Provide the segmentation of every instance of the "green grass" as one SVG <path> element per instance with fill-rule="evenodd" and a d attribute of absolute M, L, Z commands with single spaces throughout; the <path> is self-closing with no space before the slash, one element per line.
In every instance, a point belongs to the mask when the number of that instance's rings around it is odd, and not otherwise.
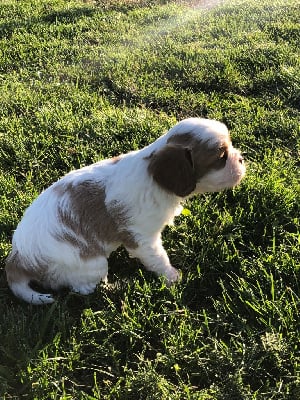
<path fill-rule="evenodd" d="M 296 0 L 231 0 L 210 8 L 202 8 L 203 2 L 155 0 L 31 1 L 3 0 L 0 5 L 0 263 L 0 399 L 119 399 L 180 400 L 184 399 L 215 400 L 295 400 L 300 398 L 300 209 L 299 155 L 300 151 L 299 108 L 300 100 L 300 3 Z M 189 209 L 164 231 L 164 243 L 173 264 L 183 269 L 183 281 L 171 288 L 166 288 L 163 281 L 144 271 L 138 261 L 130 259 L 122 248 L 110 257 L 109 287 L 100 286 L 94 294 L 86 297 L 69 293 L 50 306 L 34 307 L 17 300 L 8 289 L 4 272 L 5 258 L 9 252 L 12 234 L 25 209 L 42 190 L 69 170 L 146 145 L 180 119 L 189 116 L 202 116 L 222 120 L 230 127 L 234 144 L 247 154 L 248 173 L 242 184 L 232 191 L 193 198 L 185 207 Z"/>

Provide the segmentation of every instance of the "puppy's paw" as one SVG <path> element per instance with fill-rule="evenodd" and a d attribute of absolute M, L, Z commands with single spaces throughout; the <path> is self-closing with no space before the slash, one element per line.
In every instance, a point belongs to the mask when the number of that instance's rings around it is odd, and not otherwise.
<path fill-rule="evenodd" d="M 78 293 L 82 295 L 86 295 L 90 294 L 94 292 L 96 288 L 96 284 L 86 283 L 88 284 L 82 284 L 79 286 L 72 286 L 71 290 L 74 292 Z"/>
<path fill-rule="evenodd" d="M 173 267 L 170 267 L 169 269 L 164 272 L 164 276 L 166 279 L 168 287 L 169 286 L 170 286 L 176 282 L 180 281 L 182 276 L 181 271 Z"/>

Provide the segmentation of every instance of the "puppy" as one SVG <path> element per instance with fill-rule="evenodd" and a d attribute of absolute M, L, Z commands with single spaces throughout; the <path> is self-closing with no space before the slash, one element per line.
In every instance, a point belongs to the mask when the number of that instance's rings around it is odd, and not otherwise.
<path fill-rule="evenodd" d="M 42 304 L 54 302 L 52 294 L 40 293 L 33 288 L 32 282 L 36 282 L 47 290 L 58 290 L 65 287 L 82 294 L 88 294 L 94 291 L 99 282 L 106 279 L 108 271 L 107 257 L 122 244 L 133 257 L 138 257 L 146 269 L 164 277 L 169 285 L 179 279 L 179 272 L 171 265 L 167 254 L 162 245 L 161 233 L 165 225 L 172 223 L 174 216 L 180 214 L 182 201 L 195 194 L 218 191 L 238 185 L 245 173 L 245 166 L 240 152 L 232 146 L 226 126 L 218 121 L 198 118 L 189 118 L 180 122 L 150 145 L 140 150 L 102 161 L 69 173 L 40 194 L 26 211 L 13 236 L 12 250 L 6 261 L 6 273 L 9 286 L 15 295 L 32 304 Z"/>

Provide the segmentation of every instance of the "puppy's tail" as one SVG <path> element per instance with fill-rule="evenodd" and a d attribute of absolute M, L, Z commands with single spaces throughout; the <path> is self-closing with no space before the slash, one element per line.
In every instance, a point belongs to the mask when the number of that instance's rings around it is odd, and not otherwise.
<path fill-rule="evenodd" d="M 52 295 L 48 294 L 40 293 L 36 291 L 30 286 L 30 282 L 32 281 L 32 277 L 29 271 L 26 270 L 22 265 L 19 256 L 17 252 L 10 254 L 6 262 L 6 272 L 8 284 L 13 293 L 18 297 L 27 302 L 35 305 L 39 305 L 53 303 L 54 299 Z"/>
<path fill-rule="evenodd" d="M 54 297 L 50 294 L 46 294 L 40 293 L 32 289 L 29 285 L 30 281 L 23 281 L 21 282 L 9 282 L 9 285 L 13 293 L 18 297 L 27 302 L 32 304 L 37 305 L 49 304 L 54 302 Z"/>

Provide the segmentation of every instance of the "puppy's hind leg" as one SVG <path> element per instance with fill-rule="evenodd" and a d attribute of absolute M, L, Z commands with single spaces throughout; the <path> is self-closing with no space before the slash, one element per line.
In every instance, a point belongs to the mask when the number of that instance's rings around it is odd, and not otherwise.
<path fill-rule="evenodd" d="M 70 288 L 75 292 L 85 295 L 92 293 L 95 289 L 97 285 L 101 280 L 106 281 L 107 279 L 108 268 L 108 264 L 107 260 L 104 256 L 100 256 L 94 258 L 83 260 L 81 265 L 79 269 L 75 272 L 73 274 L 69 284 Z"/>

